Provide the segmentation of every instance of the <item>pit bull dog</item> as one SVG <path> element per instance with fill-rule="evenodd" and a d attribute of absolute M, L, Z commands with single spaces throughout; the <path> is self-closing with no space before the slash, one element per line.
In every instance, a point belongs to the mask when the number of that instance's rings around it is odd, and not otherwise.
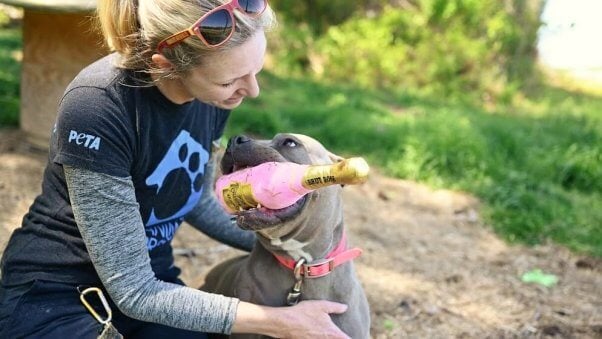
<path fill-rule="evenodd" d="M 369 338 L 370 316 L 368 303 L 365 294 L 356 274 L 352 259 L 362 252 L 356 248 L 347 248 L 341 195 L 342 187 L 338 184 L 313 191 L 291 206 L 277 210 L 270 210 L 262 207 L 238 212 L 236 217 L 239 227 L 256 232 L 257 241 L 250 255 L 232 259 L 216 266 L 207 276 L 202 290 L 239 298 L 241 300 L 263 305 L 276 306 L 292 305 L 301 300 L 328 300 L 348 304 L 348 309 L 344 314 L 331 314 L 334 323 L 352 338 Z M 331 164 L 343 159 L 330 152 L 315 139 L 300 134 L 278 134 L 271 140 L 255 140 L 242 135 L 231 138 L 221 161 L 221 170 L 224 174 L 270 161 L 317 165 Z M 257 337 L 253 335 L 234 335 L 231 337 Z"/>

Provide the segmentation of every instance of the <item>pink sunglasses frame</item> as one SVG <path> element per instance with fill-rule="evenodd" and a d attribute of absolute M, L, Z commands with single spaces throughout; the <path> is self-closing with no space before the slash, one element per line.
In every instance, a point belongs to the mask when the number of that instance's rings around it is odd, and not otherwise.
<path fill-rule="evenodd" d="M 268 8 L 268 0 L 263 0 L 264 6 L 262 10 L 256 14 L 246 13 L 240 5 L 238 0 L 231 0 L 231 1 L 215 8 L 206 13 L 198 20 L 188 28 L 170 36 L 161 41 L 157 46 L 157 51 L 160 55 L 163 49 L 168 47 L 170 48 L 180 43 L 189 37 L 196 35 L 208 48 L 216 48 L 227 42 L 233 34 L 235 30 L 236 20 L 233 11 L 236 9 L 251 17 L 258 17 Z M 200 23 L 212 14 L 220 10 L 224 10 L 224 9 L 228 11 L 232 21 L 232 27 L 228 36 L 224 38 L 224 40 L 217 44 L 213 45 L 207 42 L 200 32 Z"/>

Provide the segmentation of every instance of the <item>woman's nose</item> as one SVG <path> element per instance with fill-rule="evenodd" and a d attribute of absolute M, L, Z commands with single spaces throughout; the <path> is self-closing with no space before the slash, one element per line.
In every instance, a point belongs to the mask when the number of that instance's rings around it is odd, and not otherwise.
<path fill-rule="evenodd" d="M 244 87 L 245 95 L 248 97 L 254 98 L 258 96 L 260 92 L 259 85 L 257 80 L 256 75 L 250 75 L 245 78 Z"/>

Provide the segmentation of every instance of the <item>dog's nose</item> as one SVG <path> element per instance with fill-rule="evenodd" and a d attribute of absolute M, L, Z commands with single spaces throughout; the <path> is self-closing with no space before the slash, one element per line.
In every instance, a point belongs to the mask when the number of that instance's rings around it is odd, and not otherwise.
<path fill-rule="evenodd" d="M 229 147 L 233 145 L 237 145 L 245 143 L 250 141 L 251 139 L 248 137 L 244 135 L 238 135 L 231 138 L 230 138 L 228 142 L 227 147 Z"/>

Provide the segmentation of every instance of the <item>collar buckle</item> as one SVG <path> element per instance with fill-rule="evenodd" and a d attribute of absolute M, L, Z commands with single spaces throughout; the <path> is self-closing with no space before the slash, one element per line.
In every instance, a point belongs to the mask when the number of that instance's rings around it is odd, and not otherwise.
<path fill-rule="evenodd" d="M 333 258 L 329 258 L 327 259 L 323 259 L 317 260 L 309 264 L 303 264 L 303 273 L 306 278 L 317 278 L 325 276 L 329 274 L 335 267 Z"/>

